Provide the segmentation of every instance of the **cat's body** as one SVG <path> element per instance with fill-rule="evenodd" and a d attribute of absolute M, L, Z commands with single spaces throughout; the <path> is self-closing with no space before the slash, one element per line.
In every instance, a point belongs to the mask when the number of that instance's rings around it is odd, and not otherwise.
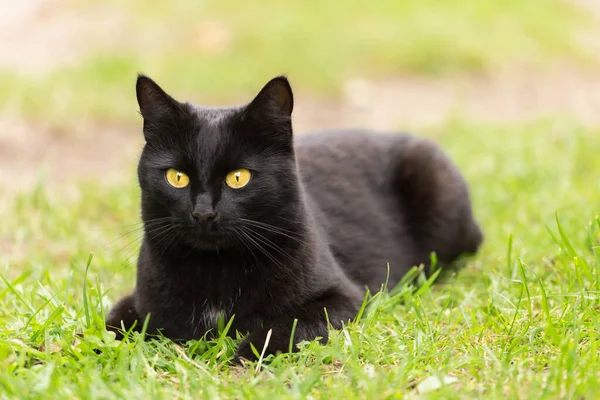
<path fill-rule="evenodd" d="M 122 299 L 109 314 L 106 326 L 130 326 L 150 313 L 149 328 L 175 340 L 197 339 L 216 328 L 219 317 L 234 318 L 231 332 L 251 333 L 238 350 L 238 357 L 253 358 L 249 342 L 261 350 L 269 330 L 273 330 L 267 352 L 287 351 L 294 319 L 298 319 L 293 342 L 327 337 L 327 318 L 335 328 L 354 317 L 362 303 L 365 285 L 376 292 L 386 280 L 389 262 L 389 287 L 397 283 L 412 265 L 427 264 L 433 251 L 443 265 L 450 263 L 463 253 L 475 253 L 483 237 L 473 219 L 467 186 L 452 162 L 431 142 L 408 135 L 381 135 L 360 131 L 319 132 L 292 138 L 291 123 L 292 95 L 286 80 L 278 77 L 269 83 L 249 106 L 224 109 L 205 109 L 175 102 L 148 78 L 140 77 L 137 89 L 146 140 L 138 171 L 142 193 L 142 216 L 145 223 L 145 236 L 139 258 L 135 293 Z M 189 174 L 189 184 L 181 188 L 170 187 L 164 177 L 170 167 Z M 252 174 L 245 186 L 233 189 L 226 182 L 239 167 Z"/>
<path fill-rule="evenodd" d="M 321 213 L 320 223 L 329 230 L 327 236 L 333 254 L 350 278 L 362 288 L 368 285 L 371 291 L 377 291 L 388 277 L 387 263 L 390 264 L 388 287 L 393 288 L 411 266 L 422 264 L 428 267 L 431 253 L 435 252 L 440 262 L 447 265 L 463 253 L 475 253 L 481 241 L 481 232 L 472 219 L 467 187 L 458 170 L 435 144 L 427 140 L 404 134 L 378 134 L 371 131 L 321 131 L 296 137 L 297 159 L 305 187 Z"/>

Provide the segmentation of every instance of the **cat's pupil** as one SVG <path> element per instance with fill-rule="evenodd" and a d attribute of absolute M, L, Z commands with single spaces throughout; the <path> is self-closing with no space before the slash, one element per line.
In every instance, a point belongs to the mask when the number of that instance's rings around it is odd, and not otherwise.
<path fill-rule="evenodd" d="M 177 181 L 179 182 L 181 178 L 182 174 L 180 173 L 181 172 L 177 173 Z"/>
<path fill-rule="evenodd" d="M 237 182 L 239 182 L 240 178 L 240 172 L 236 172 L 235 177 Z"/>

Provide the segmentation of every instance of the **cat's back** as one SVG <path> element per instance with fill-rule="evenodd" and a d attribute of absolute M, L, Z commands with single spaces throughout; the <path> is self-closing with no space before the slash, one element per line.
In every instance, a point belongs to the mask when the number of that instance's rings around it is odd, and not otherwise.
<path fill-rule="evenodd" d="M 295 138 L 295 145 L 297 156 L 301 165 L 306 166 L 317 162 L 319 166 L 334 167 L 334 164 L 323 165 L 319 160 L 320 156 L 325 156 L 336 161 L 341 161 L 345 160 L 349 157 L 357 157 L 362 160 L 359 162 L 373 161 L 370 155 L 378 155 L 383 156 L 389 152 L 390 147 L 396 147 L 404 145 L 408 141 L 415 138 L 411 135 L 400 133 L 382 133 L 356 129 L 342 129 L 338 130 L 330 130 L 314 131 L 297 135 Z"/>
<path fill-rule="evenodd" d="M 386 280 L 387 262 L 409 264 L 414 260 L 412 239 L 405 228 L 403 211 L 399 204 L 398 197 L 393 187 L 395 167 L 400 160 L 402 150 L 413 137 L 405 134 L 382 134 L 359 130 L 340 130 L 336 131 L 321 131 L 298 135 L 296 139 L 296 154 L 301 176 L 308 194 L 322 215 L 321 221 L 325 226 L 333 253 L 342 265 L 358 283 L 377 287 Z M 397 268 L 398 276 L 403 275 L 406 268 Z"/>
<path fill-rule="evenodd" d="M 340 190 L 347 194 L 355 192 L 366 195 L 366 189 L 386 189 L 389 183 L 391 170 L 390 166 L 399 163 L 399 157 L 407 143 L 415 138 L 406 134 L 392 134 L 376 133 L 365 130 L 323 130 L 297 135 L 295 143 L 296 155 L 303 180 L 307 186 L 309 192 L 322 189 L 326 192 L 334 192 Z"/>

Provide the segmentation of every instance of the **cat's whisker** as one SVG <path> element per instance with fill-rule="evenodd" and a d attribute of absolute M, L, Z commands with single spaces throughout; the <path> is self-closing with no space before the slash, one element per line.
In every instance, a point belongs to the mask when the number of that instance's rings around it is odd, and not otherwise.
<path fill-rule="evenodd" d="M 136 227 L 134 230 L 144 226 L 145 225 L 153 224 L 154 223 L 172 219 L 172 217 L 162 217 L 158 218 L 150 219 L 146 221 L 139 221 L 134 223 L 123 225 L 118 226 L 111 228 L 105 228 L 99 230 L 119 230 L 127 228 Z"/>
<path fill-rule="evenodd" d="M 164 232 L 157 241 L 152 244 L 153 249 L 157 251 L 160 257 L 161 257 L 165 254 L 167 250 L 167 246 L 166 245 L 171 242 L 171 235 L 168 234 L 172 231 L 169 229 Z"/>
<path fill-rule="evenodd" d="M 248 221 L 242 221 L 249 225 L 270 231 L 276 233 L 284 234 L 285 235 L 290 238 L 298 240 L 303 236 L 298 233 L 294 232 L 283 229 L 269 224 L 264 224 L 258 223 L 255 221 L 246 220 Z"/>
<path fill-rule="evenodd" d="M 141 222 L 134 224 L 128 225 L 130 226 L 141 225 L 127 232 L 102 246 L 101 249 L 107 248 L 114 243 L 134 233 L 138 233 L 144 229 L 152 228 L 156 228 L 158 223 L 158 226 L 160 226 L 167 220 L 171 219 L 171 217 L 165 217 L 159 218 L 149 220 L 145 223 Z M 114 254 L 110 256 L 113 257 L 118 251 Z M 128 243 L 124 248 L 129 246 Z M 134 243 L 138 238 L 134 239 Z"/>
<path fill-rule="evenodd" d="M 288 233 L 292 235 L 298 235 L 298 233 L 293 231 L 289 230 L 270 224 L 260 221 L 253 220 L 244 218 L 238 218 L 242 221 L 260 226 L 271 228 L 275 230 Z M 283 220 L 290 222 L 290 220 L 286 219 Z"/>
<path fill-rule="evenodd" d="M 255 239 L 259 241 L 265 245 L 268 246 L 289 260 L 293 259 L 291 255 L 284 251 L 281 247 L 277 245 L 267 238 L 259 233 L 250 229 L 249 228 L 248 232 L 253 234 Z"/>
<path fill-rule="evenodd" d="M 169 232 L 175 229 L 175 225 L 167 225 L 148 232 L 146 234 L 147 238 L 151 240 L 156 240 L 153 244 L 158 246 L 165 237 Z"/>
<path fill-rule="evenodd" d="M 109 256 L 109 260 L 112 259 L 118 255 L 125 250 L 129 248 L 133 245 L 140 242 L 143 237 L 143 235 L 141 235 L 136 237 L 132 240 L 128 242 L 124 245 L 115 251 Z"/>
<path fill-rule="evenodd" d="M 278 260 L 258 242 L 249 234 L 249 232 L 242 229 L 240 229 L 240 231 L 255 247 L 257 249 L 264 255 L 267 257 L 274 263 L 280 267 L 284 268 L 284 265 Z"/>
<path fill-rule="evenodd" d="M 146 226 L 146 230 L 145 235 L 155 238 L 167 234 L 173 226 L 166 222 L 172 218 L 158 218 L 154 220 L 149 220 Z M 144 237 L 144 234 L 142 234 L 132 240 L 111 255 L 108 259 L 112 259 L 122 252 L 129 248 L 131 250 L 128 254 L 124 256 L 124 260 L 119 267 L 119 269 L 125 268 L 127 264 L 132 262 L 132 259 L 138 251 L 139 246 Z M 134 231 L 139 232 L 142 227 Z M 161 239 L 158 243 L 162 241 Z"/>
<path fill-rule="evenodd" d="M 166 254 L 170 247 L 173 241 L 173 239 L 179 237 L 175 234 L 178 227 L 178 225 L 173 224 L 163 231 L 160 232 L 160 237 L 158 241 L 153 244 L 156 249 L 160 251 L 160 257 Z"/>
<path fill-rule="evenodd" d="M 281 266 L 280 262 L 258 242 L 250 235 L 249 231 L 247 231 L 242 228 L 239 232 L 243 234 L 244 236 L 253 246 L 255 248 L 272 261 L 277 265 Z"/>
<path fill-rule="evenodd" d="M 113 240 L 107 243 L 101 247 L 103 249 L 108 247 L 118 241 L 130 235 L 135 233 L 139 233 L 144 227 L 142 226 L 135 229 L 129 231 Z"/>
<path fill-rule="evenodd" d="M 118 266 L 116 271 L 117 273 L 131 266 L 130 264 L 135 264 L 136 262 L 137 261 L 133 258 L 137 255 L 137 249 L 134 249 L 134 250 L 130 252 L 128 256 L 124 257 L 123 261 Z"/>
<path fill-rule="evenodd" d="M 136 245 L 130 248 L 127 254 L 122 255 L 122 257 L 118 257 L 123 260 L 120 263 L 117 268 L 118 271 L 122 270 L 128 267 L 132 264 L 136 264 L 135 257 L 138 252 L 138 245 L 141 240 L 141 236 L 136 240 L 137 244 Z M 108 260 L 115 259 L 118 254 L 126 249 L 122 248 L 115 253 L 111 256 Z M 131 243 L 127 245 L 129 246 L 131 244 Z"/>
<path fill-rule="evenodd" d="M 243 244 L 250 252 L 254 258 L 258 263 L 259 259 L 256 255 L 252 250 L 252 247 L 244 240 L 244 236 L 239 236 L 238 233 L 236 230 L 234 238 L 237 239 L 239 243 Z"/>
<path fill-rule="evenodd" d="M 121 231 L 121 230 L 137 226 L 139 226 L 144 225 L 142 221 L 136 223 L 124 225 L 120 225 L 108 227 L 91 227 L 90 229 L 91 231 L 104 232 Z"/>
<path fill-rule="evenodd" d="M 111 260 L 121 255 L 123 260 L 118 267 L 117 271 L 123 270 L 127 267 L 129 263 L 135 263 L 133 259 L 137 254 L 139 249 L 138 248 L 144 236 L 143 234 L 138 236 L 120 248 L 110 255 L 108 259 Z M 127 250 L 128 250 L 127 254 L 121 254 Z"/>
<path fill-rule="evenodd" d="M 112 254 L 109 258 L 109 260 L 114 258 L 118 255 L 124 251 L 129 248 L 129 253 L 123 256 L 124 260 L 118 269 L 124 268 L 126 264 L 132 262 L 132 258 L 137 254 L 139 245 L 144 237 L 144 235 L 140 235 Z M 165 225 L 160 227 L 156 227 L 150 232 L 158 232 L 161 228 L 165 228 Z"/>
<path fill-rule="evenodd" d="M 247 234 L 242 229 L 238 232 L 241 233 L 240 239 L 245 245 L 251 253 L 257 262 L 260 262 L 259 258 L 256 255 L 252 250 L 252 245 L 241 239 L 244 238 L 247 240 L 251 241 L 251 237 L 250 239 Z M 257 268 L 256 270 L 260 278 L 264 283 L 265 279 L 262 268 Z M 259 246 L 258 248 L 260 251 L 264 253 L 264 250 Z M 248 270 L 245 270 L 245 273 L 248 274 Z M 275 263 L 276 265 L 280 265 L 281 264 Z"/>
<path fill-rule="evenodd" d="M 115 252 L 108 258 L 111 259 L 124 250 L 135 244 L 139 244 L 139 243 L 144 236 L 143 234 L 132 240 Z M 145 234 L 152 236 L 153 234 L 157 233 L 164 228 L 169 226 L 163 223 L 162 225 L 152 227 L 145 232 Z"/>
<path fill-rule="evenodd" d="M 290 233 L 297 234 L 290 231 L 267 224 L 245 219 L 240 219 L 240 220 L 253 227 L 264 230 L 271 233 L 280 235 L 296 241 L 302 244 L 307 244 L 305 241 L 297 237 L 292 236 Z"/>
<path fill-rule="evenodd" d="M 162 224 L 157 226 L 149 227 L 146 229 L 145 234 L 149 236 L 149 237 L 157 235 L 160 235 L 160 232 L 162 228 L 171 227 L 175 226 L 173 224 L 163 223 Z"/>

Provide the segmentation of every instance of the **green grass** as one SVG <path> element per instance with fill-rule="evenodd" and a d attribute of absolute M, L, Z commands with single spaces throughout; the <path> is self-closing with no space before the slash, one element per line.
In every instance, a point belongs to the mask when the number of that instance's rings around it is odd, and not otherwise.
<path fill-rule="evenodd" d="M 457 161 L 471 184 L 476 213 L 486 233 L 485 247 L 461 272 L 432 287 L 424 286 L 417 292 L 404 285 L 394 295 L 383 294 L 372 299 L 362 320 L 333 333 L 329 345 L 309 344 L 299 354 L 276 356 L 257 371 L 255 363 L 244 369 L 227 365 L 234 351 L 234 341 L 221 336 L 218 340 L 192 342 L 180 348 L 166 340 L 145 342 L 137 335 L 132 343 L 116 342 L 102 330 L 102 316 L 112 302 L 134 285 L 134 262 L 139 231 L 126 235 L 138 221 L 138 196 L 132 163 L 130 186 L 106 187 L 80 183 L 79 196 L 66 201 L 64 195 L 51 195 L 42 187 L 3 204 L 0 236 L 3 252 L 0 273 L 0 398 L 269 398 L 415 398 L 594 398 L 599 391 L 600 223 L 597 216 L 600 190 L 600 134 L 569 121 L 545 120 L 530 124 L 509 126 L 487 126 L 455 121 L 426 134 L 437 139 Z M 432 389 L 433 380 L 454 377 L 454 382 L 422 395 L 419 390 Z M 87 271 L 89 253 L 95 254 Z"/>
<path fill-rule="evenodd" d="M 64 125 L 73 119 L 90 119 L 113 123 L 133 120 L 135 116 L 133 83 L 136 72 L 142 71 L 156 78 L 173 92 L 189 94 L 189 98 L 212 104 L 219 104 L 228 100 L 235 94 L 251 95 L 272 76 L 287 73 L 295 86 L 306 91 L 335 94 L 346 79 L 362 76 L 378 79 L 403 74 L 455 76 L 459 74 L 486 73 L 516 65 L 539 69 L 563 62 L 579 65 L 596 65 L 596 58 L 580 43 L 579 34 L 593 22 L 582 11 L 561 0 L 452 0 L 385 0 L 374 2 L 357 1 L 311 0 L 241 2 L 228 0 L 157 2 L 125 1 L 101 2 L 127 17 L 127 29 L 110 33 L 121 38 L 115 48 L 93 51 L 77 65 L 37 76 L 22 76 L 12 71 L 0 71 L 0 107 L 4 103 L 25 116 L 43 118 Z M 84 39 L 92 49 L 96 43 L 92 37 Z M 93 7 L 96 2 L 90 1 L 78 7 Z M 225 37 L 221 45 L 214 37 Z"/>

